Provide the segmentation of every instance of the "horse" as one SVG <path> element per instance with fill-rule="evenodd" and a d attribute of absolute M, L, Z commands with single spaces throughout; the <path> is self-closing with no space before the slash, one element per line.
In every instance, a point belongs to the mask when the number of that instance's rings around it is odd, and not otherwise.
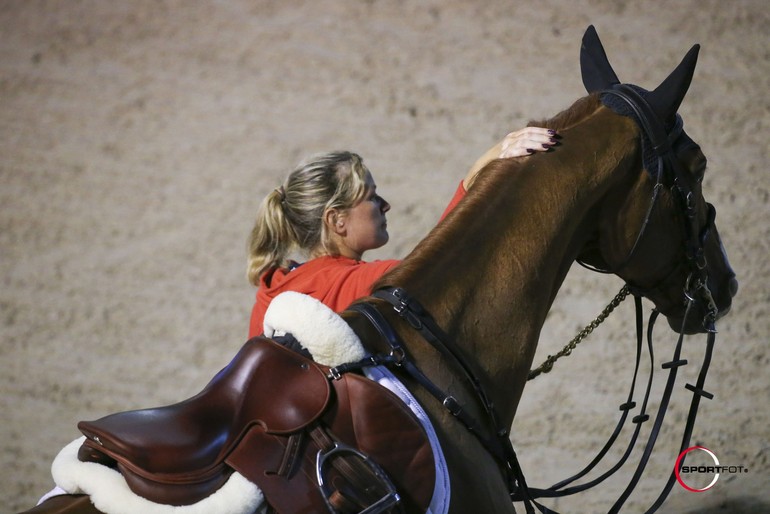
<path fill-rule="evenodd" d="M 394 371 L 424 407 L 433 424 L 446 457 L 451 487 L 449 514 L 472 512 L 515 513 L 513 498 L 526 498 L 526 486 L 505 442 L 526 383 L 545 318 L 570 267 L 576 261 L 619 276 L 638 297 L 647 297 L 675 331 L 688 335 L 713 331 L 715 322 L 729 310 L 738 286 L 714 222 L 715 210 L 703 197 L 701 185 L 707 162 L 699 146 L 684 131 L 677 112 L 692 80 L 699 47 L 695 44 L 674 71 L 653 91 L 620 83 L 592 26 L 588 29 L 581 45 L 581 66 L 584 84 L 589 94 L 550 119 L 533 123 L 557 131 L 561 142 L 555 150 L 522 158 L 496 159 L 481 172 L 464 200 L 394 269 L 375 283 L 373 295 L 358 301 L 341 316 L 373 351 L 383 350 L 386 331 L 399 341 L 418 374 Z M 445 392 L 444 402 L 436 401 L 436 390 Z M 431 339 L 449 341 L 447 346 L 436 345 Z M 384 322 L 389 329 L 371 321 L 374 317 Z"/>
<path fill-rule="evenodd" d="M 511 427 L 526 382 L 546 315 L 571 265 L 577 260 L 618 275 L 639 295 L 649 298 L 675 331 L 691 334 L 712 330 L 703 318 L 715 320 L 728 312 L 738 285 L 716 229 L 713 209 L 704 199 L 701 187 L 707 161 L 699 146 L 683 131 L 677 112 L 693 76 L 699 48 L 696 44 L 668 77 L 653 92 L 634 87 L 674 135 L 665 139 L 683 173 L 676 174 L 647 165 L 645 136 L 637 120 L 614 111 L 603 102 L 620 83 L 592 26 L 582 40 L 581 63 L 584 84 L 590 94 L 550 119 L 533 124 L 558 131 L 562 142 L 555 151 L 519 159 L 494 160 L 479 175 L 464 201 L 405 258 L 402 264 L 381 279 L 374 290 L 398 288 L 419 301 L 452 343 L 459 358 L 470 366 L 497 413 L 499 427 Z M 412 378 L 403 378 L 434 419 L 448 463 L 451 481 L 451 513 L 477 512 L 514 513 L 504 473 L 490 451 Z M 399 335 L 417 367 L 480 420 L 485 416 L 473 388 L 450 362 L 382 298 L 370 299 Z M 689 235 L 702 243 L 695 267 L 706 274 L 701 286 L 709 292 L 687 302 L 694 276 Z M 369 324 L 350 319 L 363 341 L 378 338 Z M 685 188 L 687 197 L 681 200 L 678 188 Z"/>

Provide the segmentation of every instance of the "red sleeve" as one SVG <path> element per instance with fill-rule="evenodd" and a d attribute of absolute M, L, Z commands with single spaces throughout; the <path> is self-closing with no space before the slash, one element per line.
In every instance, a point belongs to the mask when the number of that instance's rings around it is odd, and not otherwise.
<path fill-rule="evenodd" d="M 462 180 L 449 204 L 446 208 L 440 219 L 443 220 L 456 206 L 466 195 L 466 191 L 464 187 Z"/>

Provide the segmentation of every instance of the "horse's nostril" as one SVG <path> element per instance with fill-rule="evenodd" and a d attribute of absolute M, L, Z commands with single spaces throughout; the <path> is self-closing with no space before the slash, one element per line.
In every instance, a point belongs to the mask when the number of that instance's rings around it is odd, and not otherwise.
<path fill-rule="evenodd" d="M 736 295 L 739 288 L 739 284 L 736 278 L 734 277 L 729 280 L 728 289 L 731 296 L 732 298 Z"/>

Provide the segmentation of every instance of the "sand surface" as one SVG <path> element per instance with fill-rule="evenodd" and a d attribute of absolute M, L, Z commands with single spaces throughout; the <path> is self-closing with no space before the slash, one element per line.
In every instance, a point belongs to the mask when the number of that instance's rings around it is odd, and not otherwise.
<path fill-rule="evenodd" d="M 680 111 L 690 133 L 711 160 L 703 190 L 717 208 L 720 233 L 742 285 L 731 314 L 721 322 L 708 388 L 717 398 L 704 402 L 692 441 L 712 449 L 723 464 L 745 466 L 749 473 L 723 475 L 711 490 L 695 495 L 676 485 L 661 513 L 723 513 L 769 512 L 769 312 L 768 134 L 770 77 L 767 3 L 763 0 L 615 1 L 379 1 L 61 1 L 1 0 L 0 13 L 0 413 L 3 512 L 30 508 L 52 485 L 48 466 L 60 448 L 77 436 L 76 422 L 114 412 L 175 402 L 195 394 L 244 342 L 254 291 L 245 280 L 245 243 L 258 203 L 304 155 L 346 147 L 362 154 L 393 208 L 389 216 L 391 243 L 367 258 L 402 257 L 431 229 L 467 168 L 495 139 L 533 119 L 550 117 L 584 94 L 578 63 L 579 40 L 588 24 L 595 24 L 620 78 L 652 89 L 696 42 L 703 46 L 693 85 Z M 611 433 L 630 378 L 633 350 L 633 310 L 629 301 L 568 360 L 527 387 L 514 427 L 514 439 L 531 485 L 546 486 L 583 466 Z M 537 360 L 556 350 L 600 311 L 621 285 L 619 279 L 572 270 L 545 326 Z M 627 504 L 626 512 L 642 512 L 656 497 L 674 463 L 689 396 L 683 385 L 694 380 L 705 340 L 695 336 L 684 347 L 691 364 L 681 372 L 667 424 L 644 479 Z M 548 503 L 561 512 L 606 512 L 633 472 L 631 465 L 616 478 L 578 498 Z M 656 359 L 668 358 L 676 338 L 660 324 Z"/>

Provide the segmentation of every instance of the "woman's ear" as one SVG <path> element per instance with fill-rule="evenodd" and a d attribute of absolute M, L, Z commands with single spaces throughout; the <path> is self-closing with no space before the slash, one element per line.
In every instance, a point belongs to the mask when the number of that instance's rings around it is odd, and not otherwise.
<path fill-rule="evenodd" d="M 332 233 L 341 236 L 345 235 L 346 231 L 344 215 L 336 209 L 329 209 L 324 214 L 324 218 L 323 220 L 328 230 Z"/>

